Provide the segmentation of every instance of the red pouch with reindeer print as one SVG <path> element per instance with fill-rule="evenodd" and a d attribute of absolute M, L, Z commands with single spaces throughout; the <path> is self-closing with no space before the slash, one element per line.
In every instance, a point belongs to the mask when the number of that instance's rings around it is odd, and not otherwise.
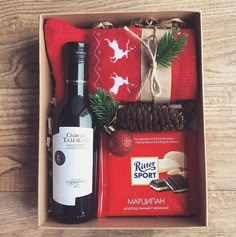
<path fill-rule="evenodd" d="M 141 46 L 139 42 L 126 32 L 123 28 L 105 29 L 79 29 L 58 20 L 52 19 L 48 19 L 45 25 L 45 38 L 48 56 L 52 67 L 53 74 L 56 84 L 56 98 L 58 102 L 63 98 L 64 92 L 64 79 L 63 64 L 62 49 L 64 44 L 69 41 L 84 41 L 88 43 L 89 47 L 89 86 L 90 92 L 95 92 L 98 87 L 100 87 L 113 94 L 116 100 L 129 100 L 134 101 L 137 94 L 140 88 L 140 73 L 141 67 L 140 62 Z M 131 28 L 139 37 L 141 34 L 141 28 Z"/>
<path fill-rule="evenodd" d="M 150 90 L 150 82 L 147 83 L 140 96 L 137 97 L 138 93 L 148 74 L 150 63 L 147 59 L 147 53 L 139 41 L 122 27 L 109 29 L 79 29 L 74 26 L 56 19 L 48 19 L 45 24 L 44 29 L 47 52 L 56 86 L 55 91 L 57 102 L 60 102 L 64 94 L 64 79 L 62 49 L 65 43 L 71 41 L 83 41 L 88 43 L 89 47 L 89 86 L 90 92 L 94 92 L 99 87 L 100 87 L 111 93 L 116 100 L 121 101 L 131 101 L 144 100 L 149 101 L 153 99 Z M 195 35 L 193 29 L 182 29 L 180 34 L 184 33 L 188 34 L 187 43 L 183 52 L 178 55 L 178 60 L 175 60 L 170 68 L 158 68 L 156 73 L 158 78 L 162 93 L 158 99 L 160 103 L 178 100 L 196 99 L 197 93 L 197 81 Z M 139 37 L 145 40 L 149 36 L 153 34 L 153 29 L 131 27 L 130 30 Z M 159 40 L 167 30 L 158 29 L 156 33 Z"/>

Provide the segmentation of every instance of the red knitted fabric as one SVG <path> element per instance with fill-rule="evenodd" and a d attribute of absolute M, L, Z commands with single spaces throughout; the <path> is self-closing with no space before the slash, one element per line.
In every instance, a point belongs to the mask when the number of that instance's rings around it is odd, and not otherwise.
<path fill-rule="evenodd" d="M 181 52 L 178 56 L 178 60 L 174 60 L 172 64 L 172 74 L 171 95 L 171 101 L 180 100 L 196 99 L 197 95 L 197 75 L 196 52 L 196 47 L 195 34 L 194 30 L 190 29 L 183 29 L 182 28 L 181 33 L 185 33 L 188 35 L 187 39 L 187 43 L 183 52 Z"/>
<path fill-rule="evenodd" d="M 85 35 L 86 30 L 78 29 L 68 24 L 58 20 L 54 19 L 49 19 L 46 23 L 44 29 L 45 39 L 48 57 L 50 62 L 53 75 L 55 82 L 55 94 L 57 102 L 60 102 L 63 97 L 64 93 L 64 69 L 62 53 L 62 48 L 65 43 L 71 41 L 87 41 L 86 34 Z"/>
<path fill-rule="evenodd" d="M 140 60 L 141 56 L 141 44 L 122 28 L 115 28 L 113 29 L 98 29 L 94 30 L 88 34 L 89 50 L 89 87 L 90 91 L 95 92 L 98 87 L 100 87 L 111 93 L 117 101 L 135 101 L 140 88 L 141 76 L 140 72 L 141 68 Z M 132 28 L 132 31 L 141 37 L 141 28 Z"/>
<path fill-rule="evenodd" d="M 44 29 L 47 52 L 56 86 L 55 91 L 57 102 L 60 102 L 64 94 L 64 76 L 62 52 L 62 48 L 65 43 L 71 41 L 83 41 L 88 43 L 89 47 L 89 88 L 90 92 L 94 92 L 96 88 L 101 87 L 113 94 L 114 98 L 119 101 L 136 101 L 136 95 L 140 89 L 141 79 L 141 45 L 139 41 L 134 38 L 122 28 L 106 29 L 79 29 L 67 23 L 54 19 L 48 19 L 45 25 Z M 195 37 L 194 30 L 184 29 L 181 31 L 188 34 L 188 41 L 184 51 L 179 55 L 179 59 L 174 61 L 172 65 L 171 101 L 196 98 L 197 79 Z M 142 33 L 142 28 L 131 28 L 132 31 L 140 37 Z"/>

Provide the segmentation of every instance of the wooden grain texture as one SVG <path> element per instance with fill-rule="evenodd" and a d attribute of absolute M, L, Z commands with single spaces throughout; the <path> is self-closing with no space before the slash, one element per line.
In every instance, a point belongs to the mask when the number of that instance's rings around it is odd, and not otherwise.
<path fill-rule="evenodd" d="M 77 231 L 43 231 L 37 229 L 36 208 L 37 172 L 38 113 L 38 18 L 40 13 L 76 12 L 137 11 L 184 10 L 202 10 L 203 16 L 203 35 L 205 90 L 205 103 L 208 169 L 209 207 L 209 230 L 187 230 L 179 232 L 175 230 L 147 231 L 83 231 L 80 236 L 155 236 L 202 236 L 217 237 L 236 236 L 236 207 L 235 203 L 236 193 L 236 107 L 235 103 L 236 77 L 236 30 L 235 26 L 236 18 L 236 1 L 228 0 L 201 0 L 197 1 L 181 0 L 177 2 L 173 0 L 148 1 L 138 0 L 125 1 L 99 0 L 80 1 L 70 0 L 43 0 L 39 1 L 29 0 L 0 0 L 0 7 L 0 133 L 0 192 L 0 236 L 78 236 Z M 18 193 L 13 191 L 23 191 Z"/>
<path fill-rule="evenodd" d="M 0 174 L 0 191 L 36 191 L 37 189 L 37 145 L 33 145 L 31 146 L 10 146 L 12 147 L 6 146 L 0 147 L 0 163 L 1 167 L 0 170 L 5 171 Z M 6 164 L 4 168 L 2 159 L 7 159 L 8 162 L 5 161 Z M 15 164 L 10 162 L 15 162 Z"/>
<path fill-rule="evenodd" d="M 38 89 L 5 89 L 1 88 L 0 91 L 0 144 L 1 144 L 0 149 L 0 191 L 29 191 L 36 190 L 37 166 L 37 160 L 38 116 Z"/>
<path fill-rule="evenodd" d="M 116 236 L 145 237 L 149 236 L 152 237 L 158 236 L 159 237 L 170 237 L 174 236 L 179 237 L 196 237 L 200 235 L 204 237 L 219 237 L 228 236 L 232 237 L 236 236 L 235 229 L 236 209 L 234 208 L 235 204 L 236 194 L 234 191 L 209 191 L 209 225 L 208 229 L 204 228 L 200 229 L 195 228 L 178 231 L 179 230 L 167 230 L 169 229 L 161 230 L 101 230 L 97 231 L 93 230 L 43 230 L 37 228 L 37 202 L 36 193 L 32 192 L 4 192 L 0 193 L 0 208 L 1 212 L 0 221 L 0 237 L 26 237 L 30 236 L 39 237 L 45 236 L 76 237 L 78 236 L 83 237 L 97 237 L 101 236 L 116 237 Z"/>

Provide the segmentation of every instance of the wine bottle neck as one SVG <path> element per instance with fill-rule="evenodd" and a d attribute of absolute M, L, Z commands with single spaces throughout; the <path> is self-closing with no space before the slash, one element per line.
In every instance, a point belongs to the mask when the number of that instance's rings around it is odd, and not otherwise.
<path fill-rule="evenodd" d="M 87 46 L 85 43 L 79 42 L 69 42 L 65 44 L 64 52 L 65 58 L 65 95 L 68 99 L 77 96 L 81 97 L 81 99 L 87 99 L 88 95 L 88 63 Z"/>
<path fill-rule="evenodd" d="M 88 99 L 88 83 L 86 81 L 74 80 L 68 80 L 70 81 L 66 81 L 65 96 L 67 99 L 71 98 L 75 96 L 78 96 L 86 100 Z"/>

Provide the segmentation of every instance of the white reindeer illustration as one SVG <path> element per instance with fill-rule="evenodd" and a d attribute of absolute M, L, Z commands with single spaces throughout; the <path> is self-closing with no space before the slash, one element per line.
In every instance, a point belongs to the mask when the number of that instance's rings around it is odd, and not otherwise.
<path fill-rule="evenodd" d="M 110 41 L 110 40 L 106 38 L 107 39 L 103 39 L 108 42 L 109 46 L 110 47 L 114 50 L 114 54 L 111 58 L 110 56 L 110 60 L 112 63 L 116 63 L 118 60 L 123 58 L 124 57 L 128 58 L 128 53 L 135 49 L 135 45 L 134 47 L 129 47 L 130 40 L 128 40 L 126 44 L 126 48 L 125 50 L 121 49 L 120 48 L 117 41 L 116 40 Z"/>
<path fill-rule="evenodd" d="M 110 89 L 110 93 L 112 93 L 116 95 L 118 94 L 119 90 L 119 89 L 122 85 L 126 85 L 137 86 L 131 83 L 129 83 L 128 78 L 128 77 L 123 78 L 120 76 L 118 76 L 114 71 L 112 75 L 111 73 L 111 79 L 115 80 L 114 81 L 114 84 L 112 88 Z M 130 90 L 128 86 L 127 89 L 130 94 Z"/>

